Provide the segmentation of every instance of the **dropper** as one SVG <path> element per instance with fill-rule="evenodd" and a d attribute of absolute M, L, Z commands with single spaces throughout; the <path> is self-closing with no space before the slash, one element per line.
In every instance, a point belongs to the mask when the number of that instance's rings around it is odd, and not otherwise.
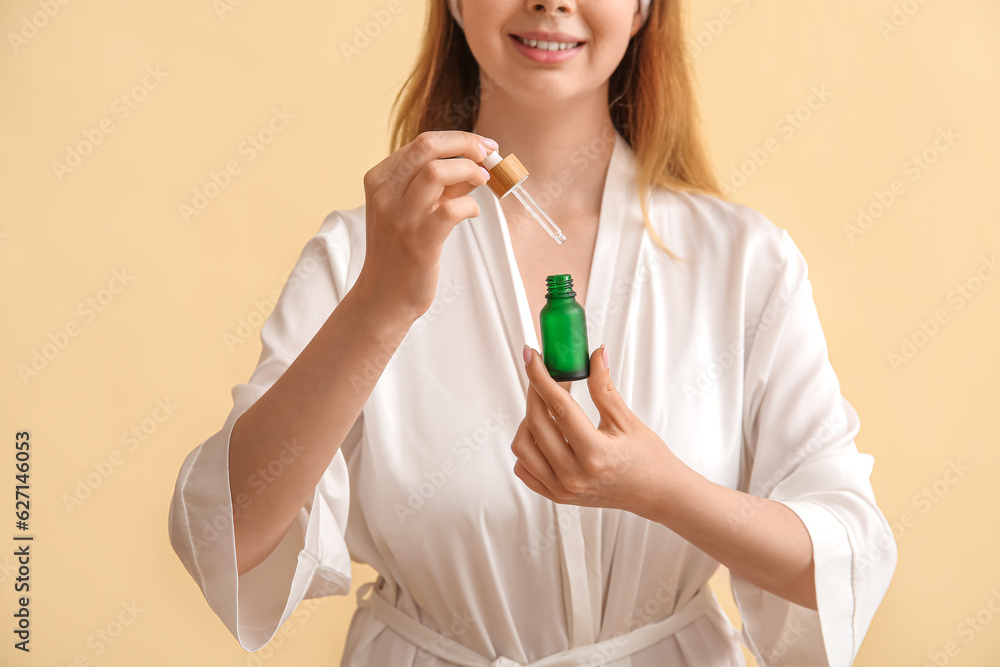
<path fill-rule="evenodd" d="M 531 215 L 541 226 L 557 243 L 561 244 L 566 241 L 566 237 L 559 228 L 524 188 L 520 185 L 527 177 L 529 173 L 513 153 L 508 154 L 506 158 L 501 158 L 498 152 L 494 149 L 485 159 L 483 163 L 490 174 L 490 179 L 487 183 L 496 196 L 501 199 L 509 193 L 513 193 Z"/>

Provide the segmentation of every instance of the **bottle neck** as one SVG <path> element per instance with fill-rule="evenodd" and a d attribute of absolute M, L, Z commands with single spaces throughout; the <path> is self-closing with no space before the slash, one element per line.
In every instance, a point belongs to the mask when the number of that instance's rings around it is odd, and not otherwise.
<path fill-rule="evenodd" d="M 573 289 L 573 280 L 571 274 L 554 274 L 546 277 L 546 284 L 547 290 L 545 298 L 549 299 L 575 297 L 576 293 Z"/>

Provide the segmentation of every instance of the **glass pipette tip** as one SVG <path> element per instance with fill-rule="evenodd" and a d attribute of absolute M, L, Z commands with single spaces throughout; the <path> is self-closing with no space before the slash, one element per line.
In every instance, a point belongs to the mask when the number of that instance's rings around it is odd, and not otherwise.
<path fill-rule="evenodd" d="M 522 186 L 518 184 L 509 190 L 523 205 L 541 226 L 557 243 L 563 244 L 567 239 L 560 229 Z"/>

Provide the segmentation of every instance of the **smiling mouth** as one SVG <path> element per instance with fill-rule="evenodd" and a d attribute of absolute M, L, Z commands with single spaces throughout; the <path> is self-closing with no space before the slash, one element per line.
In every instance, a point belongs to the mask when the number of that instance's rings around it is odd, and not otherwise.
<path fill-rule="evenodd" d="M 522 38 L 516 35 L 511 35 L 515 40 L 528 47 L 546 51 L 557 51 L 568 50 L 580 46 L 586 42 L 549 42 Z"/>

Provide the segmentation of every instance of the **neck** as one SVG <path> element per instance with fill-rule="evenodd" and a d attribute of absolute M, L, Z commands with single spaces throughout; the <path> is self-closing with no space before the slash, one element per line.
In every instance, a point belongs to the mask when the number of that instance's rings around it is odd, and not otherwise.
<path fill-rule="evenodd" d="M 522 99 L 513 99 L 501 88 L 494 86 L 482 98 L 475 128 L 476 133 L 498 141 L 502 157 L 514 152 L 530 173 L 526 187 L 551 215 L 562 213 L 583 213 L 593 217 L 599 214 L 604 185 L 616 136 L 608 108 L 606 87 L 584 100 L 570 100 L 556 104 L 537 105 Z"/>

